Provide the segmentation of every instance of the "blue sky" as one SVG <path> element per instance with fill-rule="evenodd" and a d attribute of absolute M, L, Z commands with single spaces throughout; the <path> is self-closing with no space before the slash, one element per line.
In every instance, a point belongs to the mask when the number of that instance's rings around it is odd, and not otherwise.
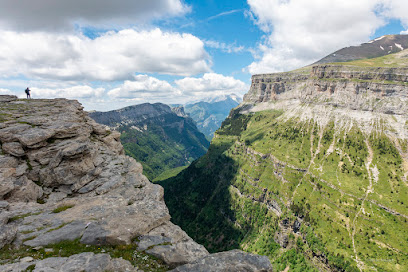
<path fill-rule="evenodd" d="M 386 34 L 405 34 L 408 27 L 408 1 L 402 0 L 285 0 L 236 0 L 232 1 L 218 0 L 197 1 L 165 0 L 73 0 L 69 1 L 25 0 L 18 1 L 0 0 L 0 94 L 12 93 L 24 97 L 23 90 L 29 85 L 35 98 L 65 97 L 79 100 L 87 110 L 108 110 L 145 102 L 182 103 L 229 93 L 244 94 L 249 90 L 251 74 L 287 71 L 307 65 L 345 46 L 356 45 Z"/>

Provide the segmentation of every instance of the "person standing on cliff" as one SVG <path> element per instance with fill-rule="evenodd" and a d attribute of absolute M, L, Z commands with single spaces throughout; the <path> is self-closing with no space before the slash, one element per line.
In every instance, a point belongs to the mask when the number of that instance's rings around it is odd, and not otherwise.
<path fill-rule="evenodd" d="M 26 95 L 27 95 L 27 99 L 31 98 L 30 92 L 32 91 L 27 87 L 25 91 Z"/>

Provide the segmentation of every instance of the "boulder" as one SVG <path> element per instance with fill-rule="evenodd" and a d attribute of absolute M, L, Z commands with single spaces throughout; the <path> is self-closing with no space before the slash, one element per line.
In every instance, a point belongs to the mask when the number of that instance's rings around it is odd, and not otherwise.
<path fill-rule="evenodd" d="M 148 253 L 162 260 L 171 267 L 174 267 L 194 261 L 208 255 L 208 251 L 203 246 L 198 244 L 191 239 L 180 227 L 175 225 L 170 222 L 168 222 L 152 230 L 146 235 L 139 237 L 138 247 L 140 250 L 144 250 Z"/>

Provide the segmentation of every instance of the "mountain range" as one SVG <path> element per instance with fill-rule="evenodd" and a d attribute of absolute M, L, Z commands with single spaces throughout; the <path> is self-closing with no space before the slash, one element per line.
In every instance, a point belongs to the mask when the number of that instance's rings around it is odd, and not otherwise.
<path fill-rule="evenodd" d="M 202 100 L 194 103 L 190 103 L 183 105 L 185 111 L 196 123 L 199 130 L 206 135 L 207 139 L 212 139 L 216 130 L 220 128 L 221 124 L 229 114 L 230 110 L 239 105 L 242 100 L 241 98 L 234 94 L 226 95 L 218 96 Z"/>

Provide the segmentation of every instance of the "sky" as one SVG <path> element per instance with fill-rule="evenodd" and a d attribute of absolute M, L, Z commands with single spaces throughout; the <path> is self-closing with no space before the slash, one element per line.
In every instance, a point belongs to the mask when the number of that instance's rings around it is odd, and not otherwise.
<path fill-rule="evenodd" d="M 252 74 L 288 71 L 308 65 L 343 47 L 360 44 L 387 34 L 408 34 L 408 1 L 404 0 L 205 0 L 53 0 L 0 0 L 0 94 L 13 94 L 25 98 L 24 88 L 30 87 L 33 98 L 55 98 L 60 97 L 79 100 L 87 110 L 105 111 L 147 102 L 152 103 L 181 104 L 216 96 L 234 93 L 241 96 L 248 92 Z"/>

